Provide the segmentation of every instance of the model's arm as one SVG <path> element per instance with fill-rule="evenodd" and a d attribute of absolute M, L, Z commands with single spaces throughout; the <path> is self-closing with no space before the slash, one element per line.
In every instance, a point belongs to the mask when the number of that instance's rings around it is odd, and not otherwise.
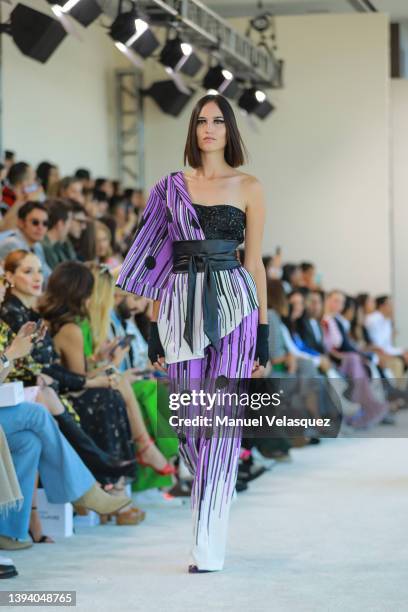
<path fill-rule="evenodd" d="M 245 238 L 245 252 L 244 267 L 253 275 L 256 285 L 259 304 L 259 324 L 268 324 L 267 312 L 266 271 L 262 259 L 262 242 L 264 230 L 265 218 L 265 199 L 262 184 L 254 177 L 249 177 L 247 181 L 246 190 L 246 212 L 247 216 Z"/>
<path fill-rule="evenodd" d="M 154 300 L 153 303 L 152 316 L 151 321 L 153 322 L 157 322 L 160 305 L 160 300 Z"/>

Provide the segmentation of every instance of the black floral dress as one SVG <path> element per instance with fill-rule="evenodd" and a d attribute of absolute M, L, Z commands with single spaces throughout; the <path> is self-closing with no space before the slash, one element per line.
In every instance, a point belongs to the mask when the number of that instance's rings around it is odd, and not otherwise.
<path fill-rule="evenodd" d="M 69 399 L 80 418 L 81 426 L 101 449 L 109 453 L 112 457 L 123 460 L 134 458 L 135 450 L 124 400 L 118 391 L 108 388 L 84 389 L 86 378 L 80 375 L 70 371 L 61 364 L 59 357 L 55 350 L 51 336 L 47 332 L 44 338 L 36 343 L 31 354 L 23 370 L 17 370 L 15 378 L 24 379 L 25 384 L 36 384 L 35 380 L 41 365 L 41 371 L 54 379 L 58 386 L 59 394 Z M 23 324 L 29 321 L 36 321 L 40 318 L 38 313 L 28 308 L 14 295 L 7 296 L 0 309 L 0 319 L 10 327 L 13 333 L 17 333 Z"/>

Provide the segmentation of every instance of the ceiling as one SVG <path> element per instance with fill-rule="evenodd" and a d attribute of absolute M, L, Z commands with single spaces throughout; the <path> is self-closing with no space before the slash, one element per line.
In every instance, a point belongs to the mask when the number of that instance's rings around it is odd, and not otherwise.
<path fill-rule="evenodd" d="M 389 13 L 392 21 L 408 21 L 408 0 L 263 0 L 263 9 L 277 15 L 287 15 L 321 13 L 370 12 L 369 5 L 373 6 L 377 11 Z M 257 13 L 258 0 L 202 0 L 204 4 L 211 8 L 224 17 L 252 16 Z"/>

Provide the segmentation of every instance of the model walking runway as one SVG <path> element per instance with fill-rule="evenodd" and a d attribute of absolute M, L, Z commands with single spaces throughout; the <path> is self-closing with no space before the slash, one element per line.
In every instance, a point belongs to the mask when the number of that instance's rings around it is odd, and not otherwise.
<path fill-rule="evenodd" d="M 262 188 L 254 177 L 234 169 L 244 162 L 243 147 L 232 108 L 224 97 L 208 95 L 198 102 L 191 117 L 184 159 L 195 169 L 195 175 L 186 176 L 181 170 L 160 179 L 152 189 L 133 244 L 123 264 L 117 284 L 123 289 L 155 300 L 149 345 L 149 356 L 154 366 L 168 372 L 171 390 L 207 389 L 221 380 L 249 379 L 251 375 L 260 376 L 268 358 L 265 272 L 261 257 L 264 211 Z M 230 504 L 235 486 L 241 438 L 240 428 L 213 429 L 210 436 L 208 427 L 178 428 L 180 453 L 194 476 L 192 496 L 193 522 L 193 542 L 190 572 L 217 571 L 223 568 Z M 197 408 L 182 406 L 178 416 L 191 416 Z M 237 249 L 245 240 L 245 264 L 241 265 Z M 198 411 L 205 415 L 207 406 L 199 405 Z"/>

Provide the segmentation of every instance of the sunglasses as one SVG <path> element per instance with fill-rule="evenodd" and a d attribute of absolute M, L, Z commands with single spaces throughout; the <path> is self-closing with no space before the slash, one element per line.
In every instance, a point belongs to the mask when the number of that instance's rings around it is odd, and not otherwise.
<path fill-rule="evenodd" d="M 44 227 L 48 227 L 49 225 L 49 224 L 48 220 L 41 221 L 37 219 L 31 219 L 30 222 L 33 226 L 38 226 L 42 225 Z"/>

